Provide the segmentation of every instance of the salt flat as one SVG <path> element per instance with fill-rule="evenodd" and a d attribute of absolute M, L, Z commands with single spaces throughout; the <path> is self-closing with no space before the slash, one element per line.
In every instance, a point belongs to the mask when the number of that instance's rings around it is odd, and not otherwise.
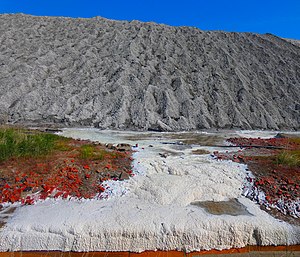
<path fill-rule="evenodd" d="M 62 134 L 76 138 L 89 139 L 106 143 L 123 143 L 138 144 L 137 151 L 134 155 L 134 168 L 135 176 L 126 181 L 111 181 L 106 183 L 109 187 L 106 191 L 107 199 L 78 200 L 74 199 L 66 200 L 47 200 L 31 206 L 19 207 L 0 233 L 0 251 L 35 250 L 90 251 L 120 251 L 169 250 L 173 249 L 189 251 L 196 251 L 206 249 L 224 249 L 249 245 L 283 245 L 300 244 L 300 228 L 278 220 L 261 210 L 257 204 L 242 196 L 242 187 L 248 172 L 244 165 L 227 161 L 217 161 L 209 155 L 193 155 L 191 150 L 201 147 L 195 145 L 188 146 L 178 143 L 175 135 L 182 137 L 183 133 L 156 133 L 101 131 L 94 129 L 65 129 Z M 227 201 L 234 198 L 246 208 L 247 212 L 237 216 L 225 214 L 221 215 L 212 215 L 205 209 L 191 203 L 206 201 Z M 247 135 L 273 136 L 274 132 L 247 131 Z M 201 146 L 202 149 L 226 151 L 230 149 Z M 214 134 L 199 132 L 202 136 Z M 246 132 L 229 132 L 234 135 Z M 218 131 L 217 136 L 226 136 Z M 166 154 L 166 159 L 159 153 Z"/>

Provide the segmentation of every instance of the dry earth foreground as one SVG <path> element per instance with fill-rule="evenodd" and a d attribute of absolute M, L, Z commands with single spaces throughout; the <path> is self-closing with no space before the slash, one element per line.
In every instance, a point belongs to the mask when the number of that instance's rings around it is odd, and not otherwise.
<path fill-rule="evenodd" d="M 190 27 L 173 27 L 159 24 L 134 21 L 115 21 L 98 17 L 87 19 L 76 19 L 56 17 L 39 17 L 18 14 L 14 15 L 0 15 L 0 122 L 21 123 L 57 123 L 67 125 L 85 125 L 106 128 L 154 130 L 187 130 L 209 128 L 238 128 L 299 129 L 300 120 L 300 48 L 297 41 L 283 39 L 270 34 L 234 33 L 215 31 L 204 31 Z"/>

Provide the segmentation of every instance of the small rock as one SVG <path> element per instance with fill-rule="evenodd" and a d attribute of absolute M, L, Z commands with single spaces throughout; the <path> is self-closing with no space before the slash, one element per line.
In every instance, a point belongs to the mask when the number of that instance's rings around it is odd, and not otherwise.
<path fill-rule="evenodd" d="M 287 137 L 282 134 L 282 133 L 278 133 L 277 136 L 276 134 L 274 138 L 285 138 Z"/>
<path fill-rule="evenodd" d="M 165 158 L 167 158 L 168 154 L 166 153 L 159 153 L 160 157 Z"/>
<path fill-rule="evenodd" d="M 112 145 L 114 144 L 109 144 L 111 143 L 107 144 L 106 143 L 106 148 L 114 150 L 115 148 L 116 147 Z"/>
<path fill-rule="evenodd" d="M 123 171 L 123 173 L 122 171 L 119 177 L 120 180 L 130 179 L 128 178 L 130 177 L 129 174 Z"/>
<path fill-rule="evenodd" d="M 130 151 L 131 149 L 131 145 L 122 143 L 120 145 L 119 143 L 116 147 L 116 150 L 124 152 L 126 151 Z"/>
<path fill-rule="evenodd" d="M 62 129 L 54 128 L 47 128 L 46 127 L 45 132 L 54 133 L 63 132 L 63 130 Z"/>

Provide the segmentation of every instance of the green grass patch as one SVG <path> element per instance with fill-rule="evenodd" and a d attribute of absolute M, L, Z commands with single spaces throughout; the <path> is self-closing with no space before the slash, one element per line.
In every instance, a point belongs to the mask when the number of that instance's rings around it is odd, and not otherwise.
<path fill-rule="evenodd" d="M 277 155 L 276 158 L 276 163 L 279 164 L 286 165 L 292 167 L 300 167 L 300 150 L 294 150 L 290 151 L 284 151 Z"/>
<path fill-rule="evenodd" d="M 94 147 L 91 145 L 84 145 L 82 146 L 81 146 L 79 151 L 80 153 L 80 158 L 83 159 L 89 159 L 93 157 L 94 155 Z"/>
<path fill-rule="evenodd" d="M 71 148 L 68 144 L 71 139 L 70 138 L 60 137 L 61 138 L 57 141 L 55 143 L 54 149 L 60 151 L 70 151 L 72 150 L 72 146 Z"/>
<path fill-rule="evenodd" d="M 33 132 L 24 129 L 6 128 L 0 128 L 0 161 L 4 161 L 10 158 L 15 157 L 36 157 L 45 155 L 52 151 L 55 147 L 55 143 L 62 137 L 52 134 Z"/>
<path fill-rule="evenodd" d="M 110 152 L 101 149 L 97 149 L 96 146 L 92 145 L 88 144 L 90 145 L 84 145 L 80 147 L 79 152 L 79 157 L 82 159 L 102 160 L 104 159 L 107 154 L 110 154 Z"/>

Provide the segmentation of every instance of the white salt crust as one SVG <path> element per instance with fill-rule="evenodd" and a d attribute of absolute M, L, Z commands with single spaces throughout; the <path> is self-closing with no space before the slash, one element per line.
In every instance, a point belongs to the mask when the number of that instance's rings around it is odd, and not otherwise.
<path fill-rule="evenodd" d="M 213 249 L 226 249 L 234 247 L 243 247 L 247 245 L 291 245 L 300 243 L 300 228 L 275 219 L 265 212 L 261 210 L 257 204 L 242 196 L 243 184 L 247 175 L 244 165 L 239 164 L 228 161 L 216 161 L 208 155 L 192 155 L 190 148 L 177 150 L 176 145 L 160 144 L 171 140 L 157 139 L 153 138 L 131 141 L 125 140 L 124 137 L 135 133 L 106 131 L 70 129 L 64 131 L 63 135 L 114 143 L 127 142 L 132 144 L 139 143 L 138 152 L 134 154 L 134 168 L 135 176 L 126 181 L 107 182 L 110 187 L 106 192 L 108 199 L 76 200 L 49 199 L 31 206 L 19 207 L 0 233 L 0 251 L 42 250 L 83 251 L 129 251 L 140 252 L 146 250 L 174 250 L 195 251 Z M 198 206 L 190 204 L 194 201 L 225 201 L 231 198 L 235 198 L 247 208 L 249 215 L 232 216 L 228 215 L 213 215 Z M 160 158 L 159 153 L 168 150 L 180 155 Z"/>

